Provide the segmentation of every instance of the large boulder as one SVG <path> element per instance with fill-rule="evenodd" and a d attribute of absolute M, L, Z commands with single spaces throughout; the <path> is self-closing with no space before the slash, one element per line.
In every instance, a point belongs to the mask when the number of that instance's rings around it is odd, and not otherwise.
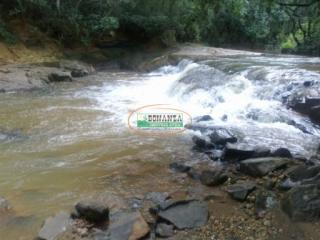
<path fill-rule="evenodd" d="M 256 177 L 260 177 L 264 176 L 270 172 L 271 172 L 282 167 L 283 167 L 290 162 L 290 160 L 286 158 L 268 157 L 266 158 L 254 158 L 245 160 L 240 162 L 240 171 L 251 176 Z"/>
<path fill-rule="evenodd" d="M 157 213 L 159 220 L 167 221 L 174 225 L 178 229 L 188 229 L 197 228 L 203 226 L 207 223 L 209 215 L 207 206 L 204 202 L 195 200 L 191 200 L 189 201 L 181 201 L 172 203 L 160 208 Z"/>
<path fill-rule="evenodd" d="M 292 220 L 299 221 L 310 221 L 319 220 L 320 216 L 320 183 L 310 184 L 297 186 L 288 191 L 285 196 L 282 200 L 282 207 L 285 212 L 289 215 Z"/>
<path fill-rule="evenodd" d="M 53 240 L 57 239 L 57 237 L 66 231 L 72 225 L 72 221 L 69 214 L 64 213 L 60 213 L 56 215 L 45 220 L 44 224 L 39 232 L 37 239 L 40 240 Z"/>

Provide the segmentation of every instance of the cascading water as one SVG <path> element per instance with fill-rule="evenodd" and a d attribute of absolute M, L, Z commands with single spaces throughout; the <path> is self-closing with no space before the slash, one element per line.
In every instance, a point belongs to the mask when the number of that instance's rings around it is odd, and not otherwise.
<path fill-rule="evenodd" d="M 105 83 L 101 89 L 88 89 L 85 95 L 90 96 L 96 101 L 101 108 L 113 111 L 114 117 L 125 123 L 127 111 L 149 104 L 170 104 L 189 112 L 194 119 L 205 114 L 210 115 L 214 120 L 201 124 L 227 128 L 235 132 L 244 144 L 259 146 L 265 146 L 273 150 L 279 147 L 285 147 L 289 149 L 295 154 L 309 158 L 316 152 L 319 143 L 320 129 L 307 118 L 289 109 L 283 104 L 282 99 L 295 90 L 291 85 L 300 84 L 306 81 L 320 81 L 320 76 L 318 72 L 299 68 L 299 64 L 307 63 L 301 58 L 285 58 L 281 59 L 282 67 L 276 62 L 271 63 L 273 58 L 259 57 L 256 62 L 251 58 L 245 59 L 231 58 L 207 61 L 196 63 L 185 60 L 181 61 L 177 66 L 166 66 L 154 72 L 144 75 L 142 79 L 118 82 L 116 86 Z M 309 65 L 320 63 L 319 59 L 308 60 Z"/>

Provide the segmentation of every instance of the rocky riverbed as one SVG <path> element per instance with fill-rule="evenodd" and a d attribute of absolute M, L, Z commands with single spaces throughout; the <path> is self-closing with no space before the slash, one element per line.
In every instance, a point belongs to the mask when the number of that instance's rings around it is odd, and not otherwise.
<path fill-rule="evenodd" d="M 0 141 L 3 174 L 1 195 L 8 199 L 0 198 L 0 233 L 8 239 L 28 239 L 32 236 L 42 240 L 57 239 L 114 240 L 131 239 L 210 239 L 215 240 L 248 239 L 274 240 L 283 239 L 319 239 L 320 233 L 318 224 L 320 213 L 319 175 L 320 135 L 317 114 L 319 94 L 320 72 L 318 59 L 288 56 L 266 56 L 261 54 L 227 50 L 199 47 L 187 46 L 181 50 L 140 64 L 140 69 L 152 69 L 163 64 L 174 64 L 147 74 L 107 69 L 95 72 L 90 65 L 78 62 L 63 61 L 59 63 L 35 65 L 6 65 L 1 70 L 4 93 L 1 100 L 9 104 L 8 108 L 2 105 Z M 187 106 L 194 119 L 193 124 L 186 126 L 187 131 L 181 135 L 168 137 L 138 136 L 127 130 L 122 120 L 129 110 L 148 102 L 153 101 L 167 101 L 182 106 Z M 13 93 L 14 90 L 41 88 L 31 93 Z M 16 175 L 11 177 L 8 171 L 14 171 Z"/>

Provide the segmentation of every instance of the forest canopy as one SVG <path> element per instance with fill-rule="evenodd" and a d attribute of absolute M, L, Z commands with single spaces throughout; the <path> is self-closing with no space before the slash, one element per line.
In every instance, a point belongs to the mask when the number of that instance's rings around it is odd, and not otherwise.
<path fill-rule="evenodd" d="M 282 49 L 304 53 L 320 54 L 320 0 L 173 0 L 2 0 L 0 4 L 0 40 L 13 42 L 15 37 L 8 23 L 14 19 L 22 19 L 67 47 L 76 44 L 82 44 L 88 46 L 101 42 L 105 38 L 119 34 L 129 36 L 131 41 L 141 42 L 170 33 L 179 41 L 183 42 L 188 41 L 204 42 L 216 46 L 231 46 L 248 48 L 271 49 Z"/>

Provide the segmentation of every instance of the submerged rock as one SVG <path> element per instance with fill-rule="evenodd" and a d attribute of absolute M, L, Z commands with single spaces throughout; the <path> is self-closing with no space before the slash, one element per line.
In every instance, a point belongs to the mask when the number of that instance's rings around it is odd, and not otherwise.
<path fill-rule="evenodd" d="M 37 239 L 40 240 L 55 240 L 59 235 L 63 233 L 71 226 L 72 222 L 71 218 L 70 218 L 69 214 L 64 213 L 60 213 L 51 218 L 46 219 L 43 226 L 39 232 Z"/>
<path fill-rule="evenodd" d="M 75 205 L 75 208 L 79 218 L 83 218 L 90 222 L 95 223 L 101 223 L 107 221 L 109 217 L 109 209 L 104 205 L 99 202 L 89 201 L 81 201 Z"/>
<path fill-rule="evenodd" d="M 256 188 L 256 184 L 253 182 L 248 181 L 246 182 L 240 182 L 230 186 L 227 189 L 227 191 L 233 199 L 240 201 L 245 201 L 248 195 Z"/>
<path fill-rule="evenodd" d="M 288 191 L 282 201 L 282 209 L 289 215 L 292 220 L 299 221 L 310 221 L 319 220 L 320 216 L 320 184 L 318 183 L 316 184 L 310 184 L 297 186 Z"/>
<path fill-rule="evenodd" d="M 256 177 L 260 177 L 264 176 L 270 172 L 271 172 L 282 167 L 283 167 L 290 162 L 290 160 L 286 158 L 266 157 L 268 158 L 258 158 L 248 159 L 241 162 L 240 163 L 240 171 L 251 176 Z"/>
<path fill-rule="evenodd" d="M 200 180 L 203 185 L 212 186 L 214 186 L 222 184 L 228 180 L 228 177 L 225 171 L 219 169 L 219 170 L 214 171 L 206 170 L 202 172 L 200 176 Z"/>
<path fill-rule="evenodd" d="M 206 224 L 209 216 L 207 205 L 203 201 L 191 200 L 189 201 L 182 201 L 173 203 L 169 205 L 164 208 L 162 208 L 158 211 L 158 215 L 159 219 L 172 223 L 177 229 L 190 229 L 200 227 Z"/>

